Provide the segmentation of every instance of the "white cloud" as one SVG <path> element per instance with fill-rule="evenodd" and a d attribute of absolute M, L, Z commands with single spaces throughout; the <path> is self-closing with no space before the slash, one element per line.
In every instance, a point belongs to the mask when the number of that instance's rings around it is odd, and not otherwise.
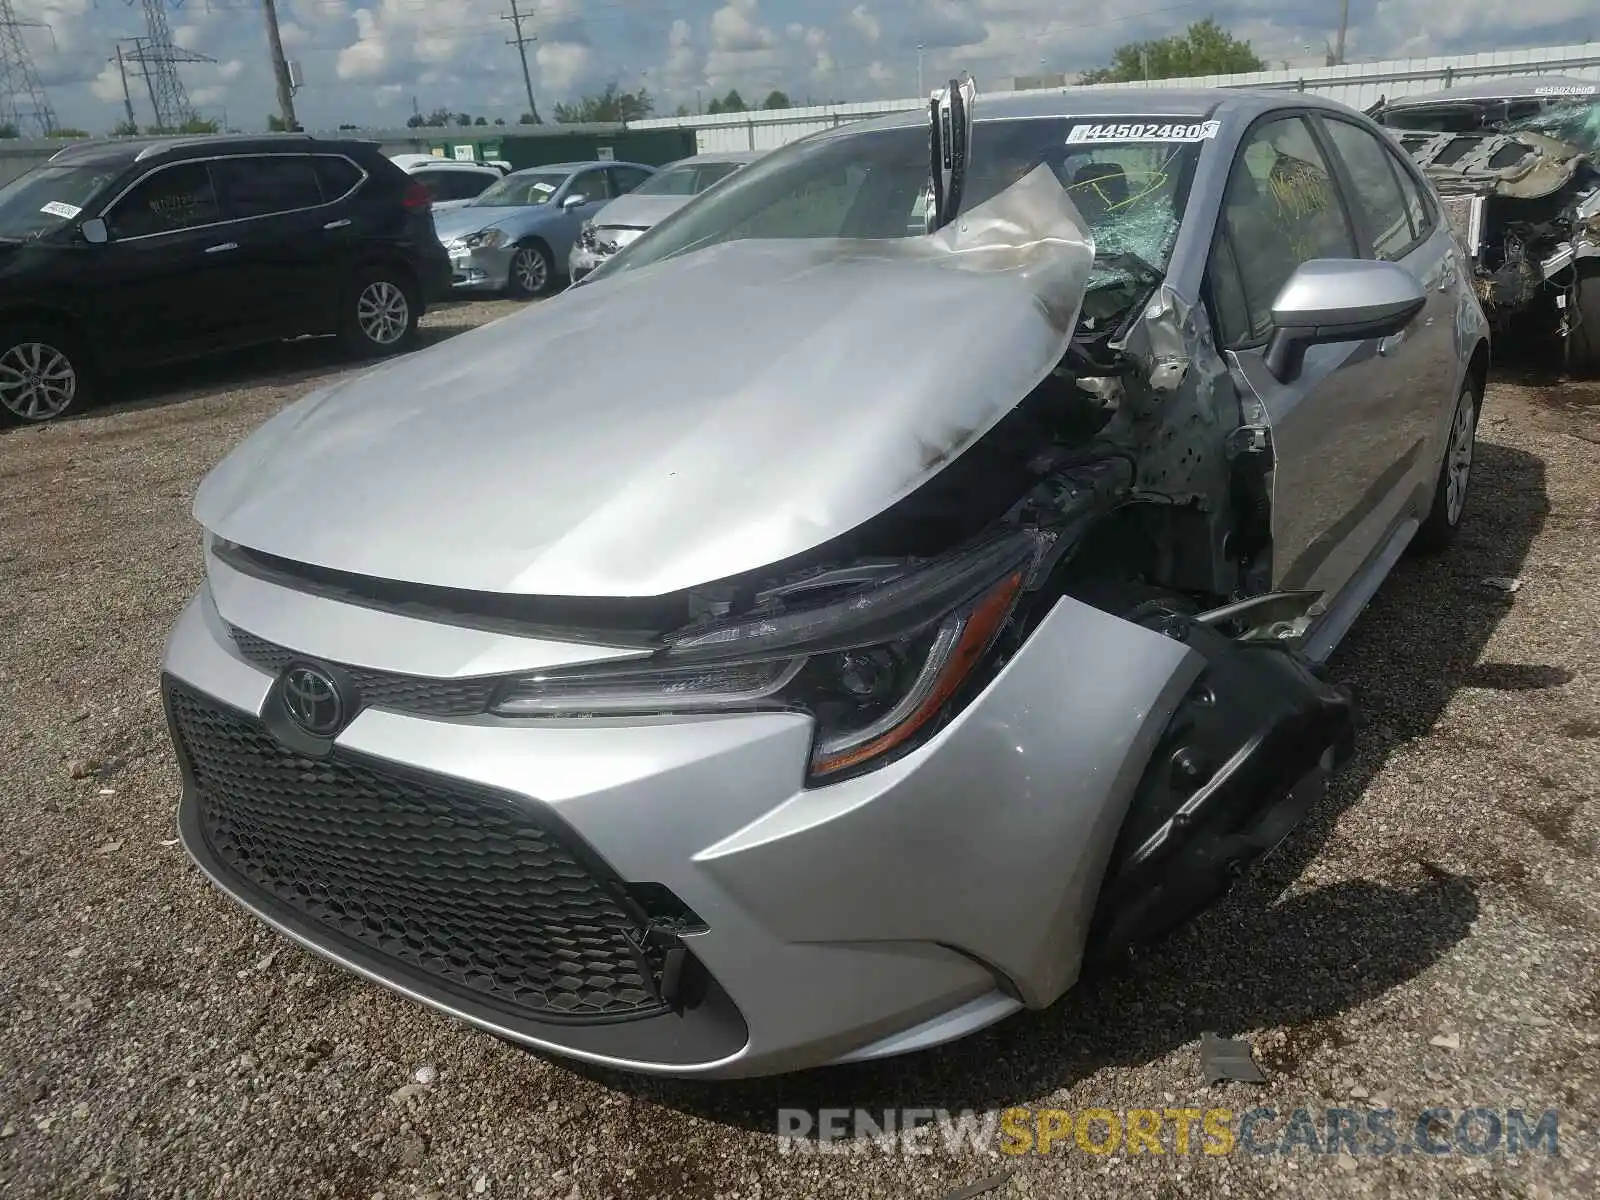
<path fill-rule="evenodd" d="M 540 80 L 542 85 L 557 92 L 565 92 L 584 77 L 592 60 L 592 52 L 589 46 L 572 42 L 540 42 L 535 57 L 540 69 Z"/>
<path fill-rule="evenodd" d="M 859 5 L 852 10 L 847 19 L 849 25 L 854 29 L 868 42 L 876 43 L 881 35 L 881 27 L 879 21 L 868 9 L 865 5 Z"/>

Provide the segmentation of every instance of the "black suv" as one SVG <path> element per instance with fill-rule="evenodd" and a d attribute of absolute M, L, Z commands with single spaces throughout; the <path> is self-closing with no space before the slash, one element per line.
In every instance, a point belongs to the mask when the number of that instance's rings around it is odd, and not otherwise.
<path fill-rule="evenodd" d="M 436 235 L 427 191 L 384 156 L 376 143 L 282 134 L 83 143 L 63 150 L 42 166 L 0 188 L 0 419 L 45 422 L 84 407 L 101 383 L 123 370 L 303 335 L 337 334 L 355 355 L 374 356 L 406 349 L 429 302 L 450 293 L 451 263 Z"/>

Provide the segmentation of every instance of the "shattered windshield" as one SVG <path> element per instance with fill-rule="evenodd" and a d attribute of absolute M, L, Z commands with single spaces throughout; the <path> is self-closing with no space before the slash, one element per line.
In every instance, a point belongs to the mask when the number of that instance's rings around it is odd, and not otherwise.
<path fill-rule="evenodd" d="M 0 186 L 0 239 L 29 240 L 53 231 L 79 215 L 99 193 L 123 172 L 120 165 L 75 166 L 43 166 Z"/>
<path fill-rule="evenodd" d="M 679 211 L 596 272 L 594 277 L 629 270 L 704 247 L 740 239 L 878 239 L 911 237 L 925 233 L 924 212 L 929 176 L 929 133 L 925 124 L 884 130 L 835 132 L 791 144 L 746 167 L 715 192 Z M 1078 117 L 976 121 L 962 211 L 981 205 L 1042 164 L 1048 165 L 1094 231 L 1097 249 L 1096 284 L 1147 283 L 1166 270 L 1202 142 L 1216 134 L 1215 123 L 1153 118 L 1137 125 L 1101 123 L 1100 119 Z"/>
<path fill-rule="evenodd" d="M 1583 101 L 1553 105 L 1538 114 L 1507 123 L 1502 128 L 1507 132 L 1535 132 L 1569 144 L 1590 155 L 1600 155 L 1600 102 Z"/>

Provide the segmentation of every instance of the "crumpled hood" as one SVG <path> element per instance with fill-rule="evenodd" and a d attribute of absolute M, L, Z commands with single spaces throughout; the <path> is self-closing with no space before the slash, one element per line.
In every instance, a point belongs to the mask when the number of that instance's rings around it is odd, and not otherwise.
<path fill-rule="evenodd" d="M 889 241 L 749 241 L 724 244 L 572 289 L 559 297 L 337 383 L 282 411 L 251 435 L 202 482 L 193 507 L 198 521 L 222 538 L 283 558 L 369 576 L 479 591 L 572 596 L 656 596 L 748 571 L 809 550 L 854 528 L 912 491 L 975 441 L 1055 367 L 1068 346 L 1094 259 L 1089 230 L 1048 168 L 1041 168 L 938 235 Z"/>
<path fill-rule="evenodd" d="M 694 197 L 673 195 L 642 195 L 631 193 L 614 200 L 602 207 L 593 219 L 595 227 L 627 227 L 649 229 L 686 205 Z"/>
<path fill-rule="evenodd" d="M 444 209 L 434 206 L 434 221 L 436 232 L 442 242 L 498 226 L 509 228 L 513 223 L 522 221 L 541 210 L 534 206 L 510 206 L 500 207 L 472 206 L 470 201 L 460 207 Z"/>

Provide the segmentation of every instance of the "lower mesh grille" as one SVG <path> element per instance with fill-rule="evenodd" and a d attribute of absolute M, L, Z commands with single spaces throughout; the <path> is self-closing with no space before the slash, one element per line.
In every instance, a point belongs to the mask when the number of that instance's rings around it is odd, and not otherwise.
<path fill-rule="evenodd" d="M 440 717 L 459 717 L 480 714 L 488 711 L 495 689 L 503 680 L 493 677 L 442 679 L 414 676 L 340 665 L 355 683 L 363 706 Z M 249 660 L 276 675 L 301 656 L 294 651 L 231 626 L 230 633 L 241 654 Z"/>
<path fill-rule="evenodd" d="M 658 990 L 663 956 L 645 936 L 644 922 L 618 883 L 511 800 L 445 779 L 402 774 L 338 753 L 328 760 L 304 759 L 280 745 L 252 720 L 173 682 L 167 693 L 176 733 L 189 767 L 203 836 L 215 858 L 254 888 L 334 934 L 394 963 L 402 976 L 425 977 L 438 987 L 498 1003 L 543 1021 L 600 1022 L 655 1015 L 667 1010 Z"/>

